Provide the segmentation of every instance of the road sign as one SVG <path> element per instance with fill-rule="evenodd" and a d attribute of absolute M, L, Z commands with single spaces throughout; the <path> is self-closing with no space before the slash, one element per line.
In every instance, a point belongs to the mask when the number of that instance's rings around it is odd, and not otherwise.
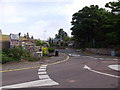
<path fill-rule="evenodd" d="M 19 44 L 19 35 L 17 34 L 10 34 L 10 47 L 18 46 Z"/>

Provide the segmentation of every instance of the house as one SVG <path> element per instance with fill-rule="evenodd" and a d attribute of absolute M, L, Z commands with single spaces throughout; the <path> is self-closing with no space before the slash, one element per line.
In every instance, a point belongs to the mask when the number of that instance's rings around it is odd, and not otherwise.
<path fill-rule="evenodd" d="M 60 38 L 55 38 L 54 40 L 53 38 L 53 43 L 58 44 L 56 45 L 61 45 L 63 42 L 64 41 Z"/>

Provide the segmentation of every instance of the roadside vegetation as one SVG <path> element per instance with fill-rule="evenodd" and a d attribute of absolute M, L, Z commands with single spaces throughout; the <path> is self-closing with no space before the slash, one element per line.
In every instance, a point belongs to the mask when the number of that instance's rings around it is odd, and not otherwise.
<path fill-rule="evenodd" d="M 32 61 L 36 61 L 41 60 L 39 58 L 31 56 L 27 50 L 22 48 L 23 47 L 20 46 L 16 47 L 7 49 L 3 49 L 2 53 L 0 53 L 0 57 L 2 57 L 2 61 L 1 59 L 0 63 L 4 64 L 8 62 L 19 62 L 23 60 Z M 50 47 L 47 48 L 47 47 L 42 46 L 43 57 L 53 56 L 55 51 L 55 49 Z"/>
<path fill-rule="evenodd" d="M 9 41 L 9 35 L 2 35 L 2 40 L 5 41 Z M 22 36 L 20 36 L 20 40 L 28 40 Z"/>
<path fill-rule="evenodd" d="M 23 59 L 30 61 L 34 61 L 39 60 L 37 58 L 30 56 L 30 55 L 24 48 L 23 50 L 21 46 L 17 47 L 11 48 L 8 50 L 6 50 L 4 49 L 0 55 L 2 57 L 2 61 L 0 63 L 4 64 L 5 63 L 13 61 L 18 61 L 18 62 L 22 60 Z"/>

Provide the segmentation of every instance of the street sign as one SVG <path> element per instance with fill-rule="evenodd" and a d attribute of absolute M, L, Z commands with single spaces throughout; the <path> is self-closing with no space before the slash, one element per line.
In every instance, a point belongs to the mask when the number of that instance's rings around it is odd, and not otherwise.
<path fill-rule="evenodd" d="M 10 39 L 13 40 L 19 40 L 19 35 L 17 34 L 10 34 Z"/>
<path fill-rule="evenodd" d="M 18 46 L 19 44 L 19 35 L 17 34 L 10 34 L 10 47 Z"/>

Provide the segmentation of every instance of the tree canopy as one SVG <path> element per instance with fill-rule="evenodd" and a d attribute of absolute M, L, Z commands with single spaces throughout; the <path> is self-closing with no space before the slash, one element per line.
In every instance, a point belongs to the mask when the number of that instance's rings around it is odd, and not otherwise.
<path fill-rule="evenodd" d="M 68 35 L 62 28 L 58 30 L 58 34 L 55 35 L 55 38 L 59 38 L 63 40 L 65 40 L 68 36 Z"/>
<path fill-rule="evenodd" d="M 75 41 L 79 41 L 81 44 L 81 45 L 83 48 L 88 47 L 105 47 L 109 48 L 110 47 L 114 47 L 118 46 L 119 48 L 120 42 L 119 44 L 120 38 L 119 39 L 120 31 L 120 2 L 110 2 L 105 5 L 106 7 L 111 9 L 111 11 L 109 11 L 103 8 L 99 8 L 99 6 L 97 5 L 90 5 L 90 7 L 86 6 L 84 8 L 73 14 L 71 23 L 72 25 L 72 29 L 71 27 L 73 37 Z"/>

